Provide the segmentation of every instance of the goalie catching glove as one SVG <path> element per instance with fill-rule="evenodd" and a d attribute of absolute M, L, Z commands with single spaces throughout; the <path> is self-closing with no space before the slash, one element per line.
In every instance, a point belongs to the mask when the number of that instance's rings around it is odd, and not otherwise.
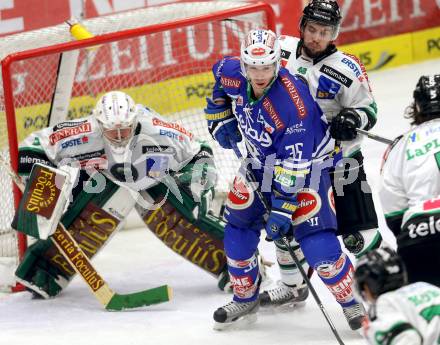
<path fill-rule="evenodd" d="M 207 108 L 204 109 L 206 119 L 208 123 L 208 129 L 212 137 L 218 142 L 220 146 L 226 149 L 232 149 L 232 143 L 236 143 L 241 142 L 242 136 L 238 127 L 238 122 L 232 111 L 230 103 L 226 102 L 222 104 L 219 104 L 207 97 Z"/>
<path fill-rule="evenodd" d="M 266 232 L 269 238 L 273 240 L 277 240 L 284 236 L 288 235 L 291 228 L 291 224 L 292 216 L 296 208 L 296 198 L 289 198 L 280 196 L 278 197 L 272 196 L 271 200 L 272 202 L 272 207 L 270 212 L 269 217 L 266 223 Z"/>

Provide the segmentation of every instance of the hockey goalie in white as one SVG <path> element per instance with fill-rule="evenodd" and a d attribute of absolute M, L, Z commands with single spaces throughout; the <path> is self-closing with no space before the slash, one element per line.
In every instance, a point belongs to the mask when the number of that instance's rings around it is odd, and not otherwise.
<path fill-rule="evenodd" d="M 218 286 L 223 289 L 228 283 L 226 260 L 223 247 L 223 222 L 209 212 L 217 176 L 211 150 L 207 144 L 196 139 L 193 134 L 178 124 L 168 121 L 152 110 L 142 105 L 136 104 L 130 96 L 120 91 L 113 91 L 102 95 L 91 116 L 76 120 L 60 123 L 50 128 L 45 128 L 32 134 L 24 140 L 19 149 L 19 172 L 22 177 L 28 176 L 36 163 L 58 168 L 75 166 L 78 174 L 69 205 L 60 219 L 88 256 L 93 257 L 123 225 L 129 211 L 135 207 L 148 228 L 165 244 L 177 253 L 219 279 Z M 14 219 L 12 227 L 28 234 L 36 234 L 37 241 L 28 248 L 16 272 L 16 278 L 35 294 L 47 298 L 57 296 L 74 275 L 74 271 L 60 255 L 50 241 L 30 229 L 38 223 L 26 221 L 23 205 L 29 199 L 24 196 Z"/>

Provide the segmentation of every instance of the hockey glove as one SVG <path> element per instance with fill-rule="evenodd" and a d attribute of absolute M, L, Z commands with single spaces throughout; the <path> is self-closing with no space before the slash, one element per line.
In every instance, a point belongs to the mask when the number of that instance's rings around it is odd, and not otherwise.
<path fill-rule="evenodd" d="M 357 135 L 356 128 L 360 128 L 362 123 L 359 115 L 354 109 L 348 108 L 344 108 L 332 121 L 330 127 L 330 133 L 333 138 L 337 140 L 345 141 L 349 141 L 355 139 Z"/>
<path fill-rule="evenodd" d="M 218 142 L 220 146 L 226 149 L 232 149 L 232 143 L 237 143 L 241 141 L 242 137 L 238 127 L 238 122 L 233 113 L 229 103 L 222 104 L 220 105 L 215 103 L 209 98 L 207 98 L 207 108 L 204 109 L 206 118 L 208 123 L 208 129 L 212 137 Z"/>
<path fill-rule="evenodd" d="M 296 198 L 292 198 L 276 197 L 272 196 L 272 208 L 269 214 L 269 217 L 266 224 L 266 230 L 267 236 L 273 240 L 277 240 L 284 236 L 288 235 L 291 228 L 291 223 L 292 215 L 296 208 Z"/>

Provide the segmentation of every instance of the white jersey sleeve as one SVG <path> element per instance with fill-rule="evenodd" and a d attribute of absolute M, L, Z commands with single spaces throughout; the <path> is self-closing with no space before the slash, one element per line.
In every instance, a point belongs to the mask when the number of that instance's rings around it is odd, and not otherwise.
<path fill-rule="evenodd" d="M 401 288 L 381 295 L 376 302 L 374 309 L 374 313 L 370 313 L 369 319 L 363 326 L 364 335 L 370 344 L 390 344 L 397 345 L 418 344 L 423 345 L 434 344 L 438 344 L 440 333 L 440 288 L 427 283 L 419 282 Z"/>
<path fill-rule="evenodd" d="M 297 38 L 289 36 L 280 36 L 282 63 L 292 74 L 298 75 L 307 81 L 310 92 L 322 110 L 329 122 L 344 108 L 354 108 L 361 117 L 361 128 L 368 129 L 372 128 L 376 122 L 377 110 L 377 106 L 373 96 L 365 68 L 359 60 L 354 56 L 339 51 L 334 47 L 329 49 L 329 51 L 319 58 L 313 59 L 301 54 L 301 41 Z M 355 140 L 344 143 L 344 155 L 349 155 L 359 149 L 362 138 L 359 136 Z"/>
<path fill-rule="evenodd" d="M 440 129 L 440 119 L 436 119 L 424 123 L 414 128 L 403 136 L 392 148 L 385 159 L 382 169 L 382 182 L 379 194 L 386 219 L 401 215 L 403 224 L 415 214 L 432 211 L 433 209 L 427 209 L 425 204 L 428 200 L 439 199 L 436 206 L 440 209 L 440 141 L 439 137 Z M 431 204 L 435 206 L 436 202 Z"/>

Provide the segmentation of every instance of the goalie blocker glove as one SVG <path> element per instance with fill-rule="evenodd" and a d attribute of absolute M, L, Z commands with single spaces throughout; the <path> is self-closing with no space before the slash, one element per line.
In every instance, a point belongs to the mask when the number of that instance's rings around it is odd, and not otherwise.
<path fill-rule="evenodd" d="M 330 133 L 333 138 L 337 140 L 346 141 L 354 140 L 356 138 L 357 134 L 356 128 L 360 128 L 362 123 L 361 117 L 359 115 L 354 109 L 348 108 L 344 108 L 332 121 L 330 127 Z"/>
<path fill-rule="evenodd" d="M 232 143 L 236 143 L 241 142 L 242 136 L 238 128 L 238 122 L 232 111 L 230 103 L 218 104 L 211 99 L 207 97 L 207 108 L 204 109 L 205 113 L 205 117 L 208 123 L 208 129 L 211 135 L 219 144 L 223 148 L 228 149 L 232 149 Z"/>

